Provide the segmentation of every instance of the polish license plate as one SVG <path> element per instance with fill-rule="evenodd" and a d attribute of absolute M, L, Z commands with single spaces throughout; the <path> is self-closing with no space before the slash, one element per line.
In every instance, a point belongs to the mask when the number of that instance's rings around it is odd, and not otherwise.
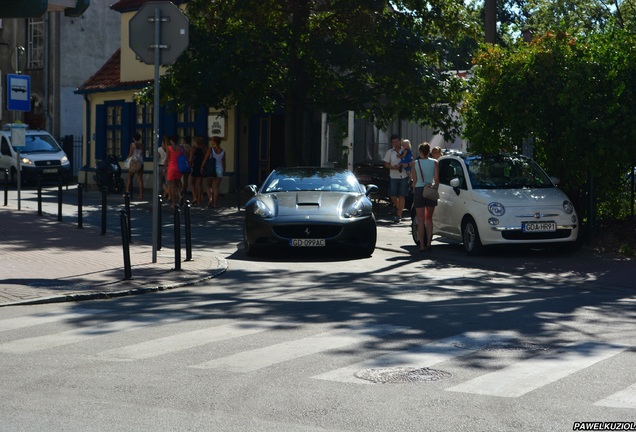
<path fill-rule="evenodd" d="M 531 232 L 555 232 L 557 228 L 556 222 L 550 221 L 544 222 L 522 222 L 522 231 L 530 233 Z"/>
<path fill-rule="evenodd" d="M 43 169 L 43 173 L 46 174 L 57 173 L 58 170 L 55 168 L 51 169 Z"/>
<path fill-rule="evenodd" d="M 291 239 L 290 242 L 290 246 L 293 247 L 325 247 L 326 245 L 325 239 Z"/>

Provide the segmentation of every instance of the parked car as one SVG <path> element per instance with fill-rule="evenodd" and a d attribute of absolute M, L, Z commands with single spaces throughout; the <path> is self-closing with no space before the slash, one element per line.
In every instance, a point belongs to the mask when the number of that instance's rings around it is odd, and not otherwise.
<path fill-rule="evenodd" d="M 25 181 L 35 181 L 39 177 L 45 180 L 51 180 L 67 182 L 71 175 L 72 169 L 68 157 L 54 138 L 47 131 L 27 129 L 22 126 L 20 134 L 24 131 L 24 142 L 17 136 L 13 137 L 11 125 L 7 124 L 0 131 L 0 170 L 9 170 L 9 179 L 14 184 L 17 180 L 18 166 L 21 170 L 21 179 Z M 20 155 L 19 164 L 17 159 L 18 150 Z"/>
<path fill-rule="evenodd" d="M 532 159 L 518 155 L 478 155 L 454 154 L 441 157 L 439 161 L 439 190 L 440 198 L 433 217 L 433 234 L 462 242 L 465 250 L 469 255 L 478 254 L 483 250 L 483 246 L 513 244 L 538 245 L 552 243 L 574 245 L 577 240 L 580 224 L 574 206 L 563 191 L 557 188 L 558 179 L 549 177 Z M 412 216 L 412 232 L 416 232 L 417 220 Z"/>
<path fill-rule="evenodd" d="M 244 239 L 245 252 L 251 256 L 276 247 L 291 250 L 298 249 L 349 248 L 364 256 L 370 256 L 374 251 L 377 237 L 376 222 L 368 195 L 377 191 L 377 186 L 373 185 L 362 186 L 351 172 L 345 169 L 312 167 L 297 167 L 273 170 L 259 189 L 255 184 L 246 187 L 255 194 L 245 205 Z"/>

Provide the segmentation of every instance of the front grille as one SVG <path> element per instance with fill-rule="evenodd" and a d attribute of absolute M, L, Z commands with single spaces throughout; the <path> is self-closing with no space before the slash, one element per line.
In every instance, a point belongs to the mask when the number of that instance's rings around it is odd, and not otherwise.
<path fill-rule="evenodd" d="M 565 229 L 559 229 L 555 232 L 547 232 L 525 233 L 521 231 L 502 231 L 502 237 L 507 240 L 548 240 L 568 238 L 571 234 L 573 230 Z"/>
<path fill-rule="evenodd" d="M 60 160 L 51 160 L 49 161 L 35 161 L 35 166 L 38 167 L 54 167 L 62 165 Z"/>
<path fill-rule="evenodd" d="M 337 236 L 341 231 L 342 227 L 334 225 L 287 225 L 283 226 L 275 226 L 273 229 L 276 235 L 285 238 L 329 238 Z"/>

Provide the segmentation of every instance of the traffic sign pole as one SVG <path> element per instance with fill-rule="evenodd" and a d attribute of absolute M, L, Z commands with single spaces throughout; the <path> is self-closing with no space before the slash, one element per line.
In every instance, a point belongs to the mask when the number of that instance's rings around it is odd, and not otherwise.
<path fill-rule="evenodd" d="M 159 125 L 160 83 L 161 50 L 160 46 L 161 40 L 161 12 L 160 8 L 155 8 L 155 20 L 154 25 L 155 41 L 154 54 L 155 58 L 154 65 L 154 80 L 155 86 L 153 116 L 155 145 L 153 155 L 153 169 L 154 173 L 153 198 L 152 242 L 152 262 L 157 263 L 158 234 L 158 212 L 160 212 L 158 195 L 159 191 L 159 178 L 160 174 L 158 171 L 158 147 L 160 146 Z"/>

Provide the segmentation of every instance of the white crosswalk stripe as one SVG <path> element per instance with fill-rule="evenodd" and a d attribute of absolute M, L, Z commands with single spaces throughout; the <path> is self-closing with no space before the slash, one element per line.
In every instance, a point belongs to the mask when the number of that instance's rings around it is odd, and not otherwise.
<path fill-rule="evenodd" d="M 105 312 L 105 310 L 89 309 L 69 313 L 65 312 L 59 313 L 46 313 L 0 320 L 0 332 L 5 331 L 16 330 L 29 327 L 45 324 L 63 321 L 69 321 Z"/>
<path fill-rule="evenodd" d="M 601 400 L 597 401 L 594 405 L 598 406 L 602 406 L 618 408 L 627 408 L 636 409 L 636 383 L 627 388 L 611 395 Z"/>
<path fill-rule="evenodd" d="M 192 367 L 204 369 L 213 368 L 236 372 L 249 372 L 264 368 L 279 363 L 321 352 L 371 340 L 406 329 L 403 327 L 387 325 L 383 326 L 359 326 L 348 329 L 339 329 L 300 339 L 273 345 L 263 348 L 251 350 L 209 361 Z"/>
<path fill-rule="evenodd" d="M 503 397 L 518 397 L 563 378 L 617 354 L 628 348 L 627 346 L 616 345 L 592 342 L 584 342 L 575 344 L 553 352 L 548 352 L 512 365 L 501 370 L 483 375 L 469 381 L 447 389 L 451 391 Z"/>
<path fill-rule="evenodd" d="M 151 340 L 128 346 L 104 351 L 97 354 L 98 358 L 105 360 L 131 361 L 154 357 L 165 354 L 184 350 L 210 343 L 249 335 L 258 333 L 281 326 L 281 323 L 260 321 L 258 322 L 239 322 L 182 333 L 157 339 Z"/>
<path fill-rule="evenodd" d="M 367 384 L 371 382 L 354 377 L 355 372 L 366 369 L 388 367 L 414 367 L 418 368 L 429 367 L 456 357 L 462 356 L 478 350 L 482 345 L 505 342 L 515 337 L 517 333 L 509 332 L 495 332 L 491 333 L 470 332 L 463 334 L 457 335 L 421 346 L 414 347 L 406 351 L 396 351 L 359 363 L 311 377 L 317 379 L 358 384 Z M 475 348 L 465 348 L 471 346 Z"/>

